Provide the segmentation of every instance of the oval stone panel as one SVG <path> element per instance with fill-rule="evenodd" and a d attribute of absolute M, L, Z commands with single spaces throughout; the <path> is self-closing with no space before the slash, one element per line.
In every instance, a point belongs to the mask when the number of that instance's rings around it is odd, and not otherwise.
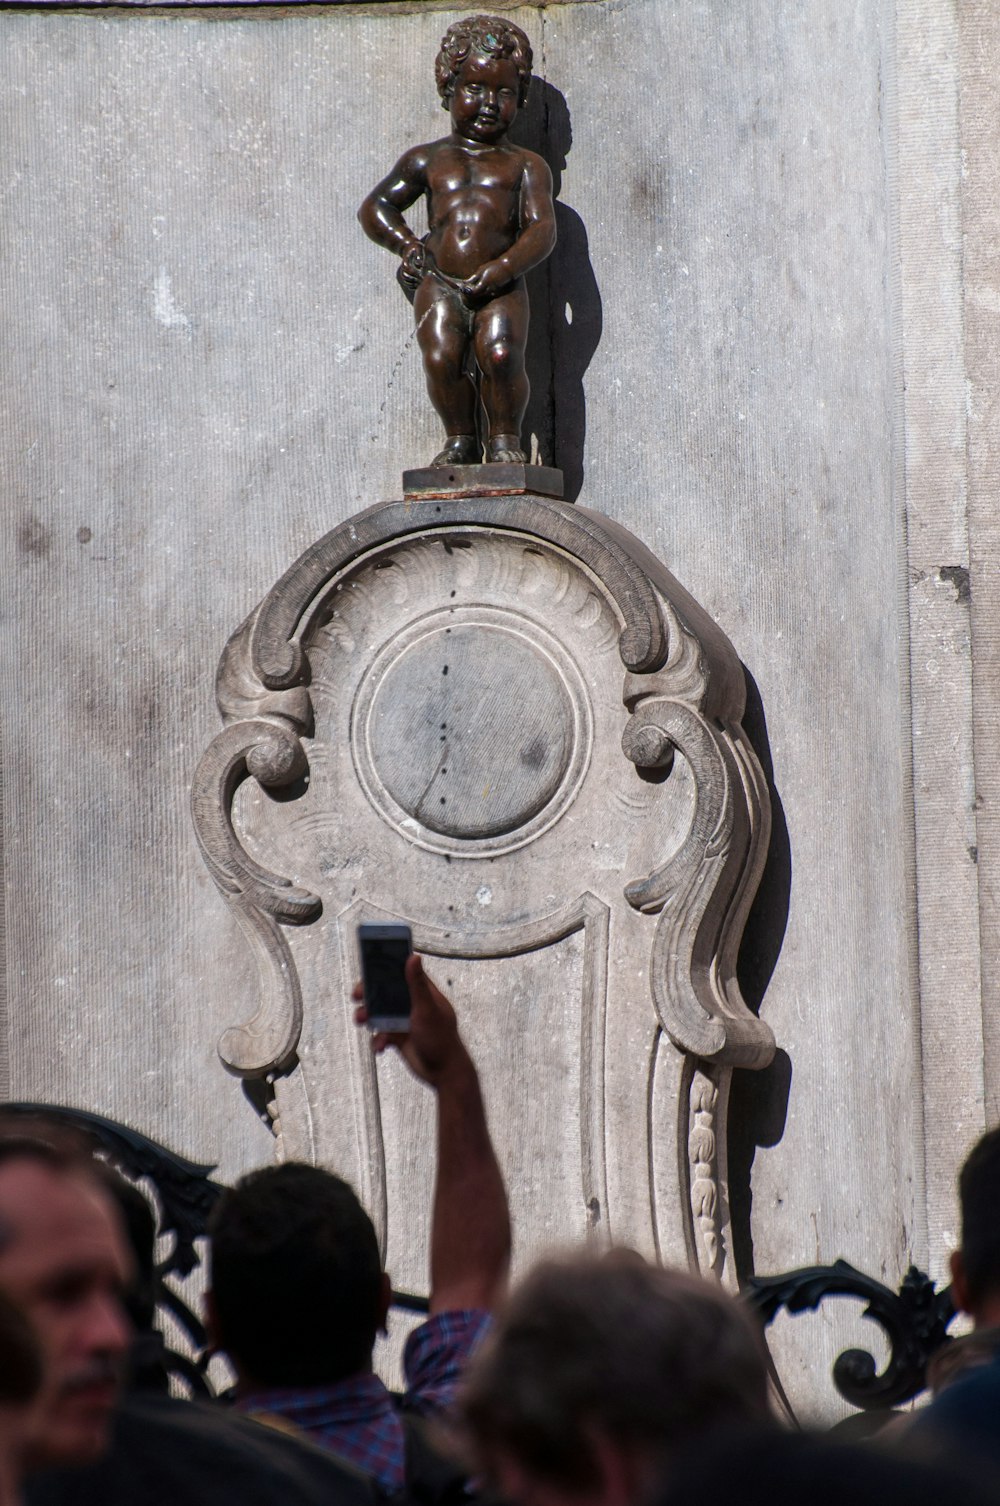
<path fill-rule="evenodd" d="M 382 784 L 401 808 L 427 829 L 456 838 L 480 838 L 505 833 L 525 824 L 552 799 L 567 769 L 573 738 L 573 708 L 563 679 L 554 663 L 519 633 L 491 624 L 440 625 L 409 645 L 384 672 L 374 693 L 367 720 L 367 740 L 372 763 Z"/>

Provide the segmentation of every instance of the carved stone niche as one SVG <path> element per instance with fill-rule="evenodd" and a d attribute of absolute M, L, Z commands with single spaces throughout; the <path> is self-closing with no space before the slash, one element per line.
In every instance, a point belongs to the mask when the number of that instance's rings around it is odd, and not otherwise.
<path fill-rule="evenodd" d="M 258 957 L 261 994 L 219 1041 L 225 1067 L 258 1083 L 250 1097 L 269 1101 L 281 1156 L 321 1161 L 352 1180 L 372 1214 L 395 1283 L 424 1289 L 433 1156 L 433 1101 L 391 1052 L 376 1062 L 352 1019 L 349 989 L 358 972 L 355 927 L 362 919 L 405 919 L 432 974 L 451 995 L 480 1070 L 495 1141 L 510 1191 L 519 1263 L 555 1242 L 612 1240 L 734 1281 L 727 1240 L 726 1111 L 732 1069 L 767 1065 L 775 1045 L 769 1028 L 746 1009 L 735 979 L 736 952 L 768 844 L 769 804 L 762 772 L 741 726 L 745 679 L 733 648 L 700 607 L 632 535 L 595 513 L 535 495 L 384 503 L 353 517 L 306 550 L 231 639 L 220 663 L 216 695 L 226 725 L 202 757 L 193 786 L 194 821 L 204 858 Z"/>

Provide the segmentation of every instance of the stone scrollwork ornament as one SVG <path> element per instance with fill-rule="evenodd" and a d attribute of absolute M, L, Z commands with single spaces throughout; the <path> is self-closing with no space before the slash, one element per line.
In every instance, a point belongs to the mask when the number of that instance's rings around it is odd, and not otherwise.
<path fill-rule="evenodd" d="M 769 841 L 769 802 L 762 772 L 743 730 L 744 674 L 730 642 L 661 564 L 627 531 L 596 513 L 537 495 L 463 496 L 378 504 L 335 528 L 297 559 L 228 643 L 218 672 L 217 697 L 225 726 L 203 755 L 193 782 L 194 823 L 206 864 L 258 957 L 259 997 L 226 1030 L 218 1047 L 225 1065 L 269 1094 L 280 1154 L 320 1159 L 353 1180 L 372 1212 L 397 1281 L 419 1290 L 404 1236 L 427 1206 L 418 1168 L 432 1164 L 426 1107 L 392 1060 L 375 1061 L 351 1023 L 348 994 L 357 966 L 355 927 L 361 919 L 403 919 L 455 1002 L 477 1061 L 511 1198 L 521 1258 L 558 1239 L 618 1240 L 733 1281 L 726 1182 L 726 1110 L 732 1069 L 767 1065 L 775 1045 L 769 1028 L 746 1008 L 736 981 L 736 954 Z"/>

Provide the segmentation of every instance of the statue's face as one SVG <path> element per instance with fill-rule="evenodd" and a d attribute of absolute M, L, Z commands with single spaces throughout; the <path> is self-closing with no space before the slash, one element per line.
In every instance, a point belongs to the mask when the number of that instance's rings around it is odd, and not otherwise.
<path fill-rule="evenodd" d="M 473 53 L 463 64 L 456 79 L 450 101 L 450 113 L 455 132 L 471 141 L 487 143 L 498 140 L 504 135 L 518 113 L 519 79 L 515 64 L 509 59 L 484 56 Z"/>

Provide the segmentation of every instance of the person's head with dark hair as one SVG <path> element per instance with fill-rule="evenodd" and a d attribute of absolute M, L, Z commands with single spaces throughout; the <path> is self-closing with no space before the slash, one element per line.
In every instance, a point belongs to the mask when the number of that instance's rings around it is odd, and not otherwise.
<path fill-rule="evenodd" d="M 766 1365 L 761 1337 L 748 1315 L 723 1290 L 698 1277 L 649 1265 L 624 1251 L 602 1259 L 580 1256 L 543 1262 L 516 1289 L 472 1365 L 458 1405 L 458 1444 L 505 1498 L 521 1506 L 632 1506 L 655 1488 L 676 1450 L 718 1427 L 766 1422 L 769 1416 Z"/>
<path fill-rule="evenodd" d="M 40 1422 L 34 1436 L 31 1464 L 85 1463 L 99 1456 L 106 1448 L 130 1333 L 122 1299 L 130 1273 L 130 1263 L 119 1217 L 84 1140 L 44 1121 L 0 1113 L 0 1289 L 21 1308 L 40 1339 L 46 1379 L 39 1400 Z"/>
<path fill-rule="evenodd" d="M 971 1315 L 978 1328 L 1000 1324 L 1000 1127 L 984 1134 L 969 1154 L 960 1172 L 959 1187 L 962 1222 L 961 1246 L 951 1257 L 953 1292 L 957 1305 Z"/>
<path fill-rule="evenodd" d="M 220 1199 L 210 1220 L 210 1288 L 207 1303 L 214 1340 L 232 1359 L 240 1387 L 309 1387 L 329 1385 L 370 1368 L 374 1341 L 388 1311 L 389 1283 L 382 1270 L 377 1241 L 371 1221 L 349 1184 L 325 1170 L 300 1163 L 287 1163 L 249 1173 Z"/>

